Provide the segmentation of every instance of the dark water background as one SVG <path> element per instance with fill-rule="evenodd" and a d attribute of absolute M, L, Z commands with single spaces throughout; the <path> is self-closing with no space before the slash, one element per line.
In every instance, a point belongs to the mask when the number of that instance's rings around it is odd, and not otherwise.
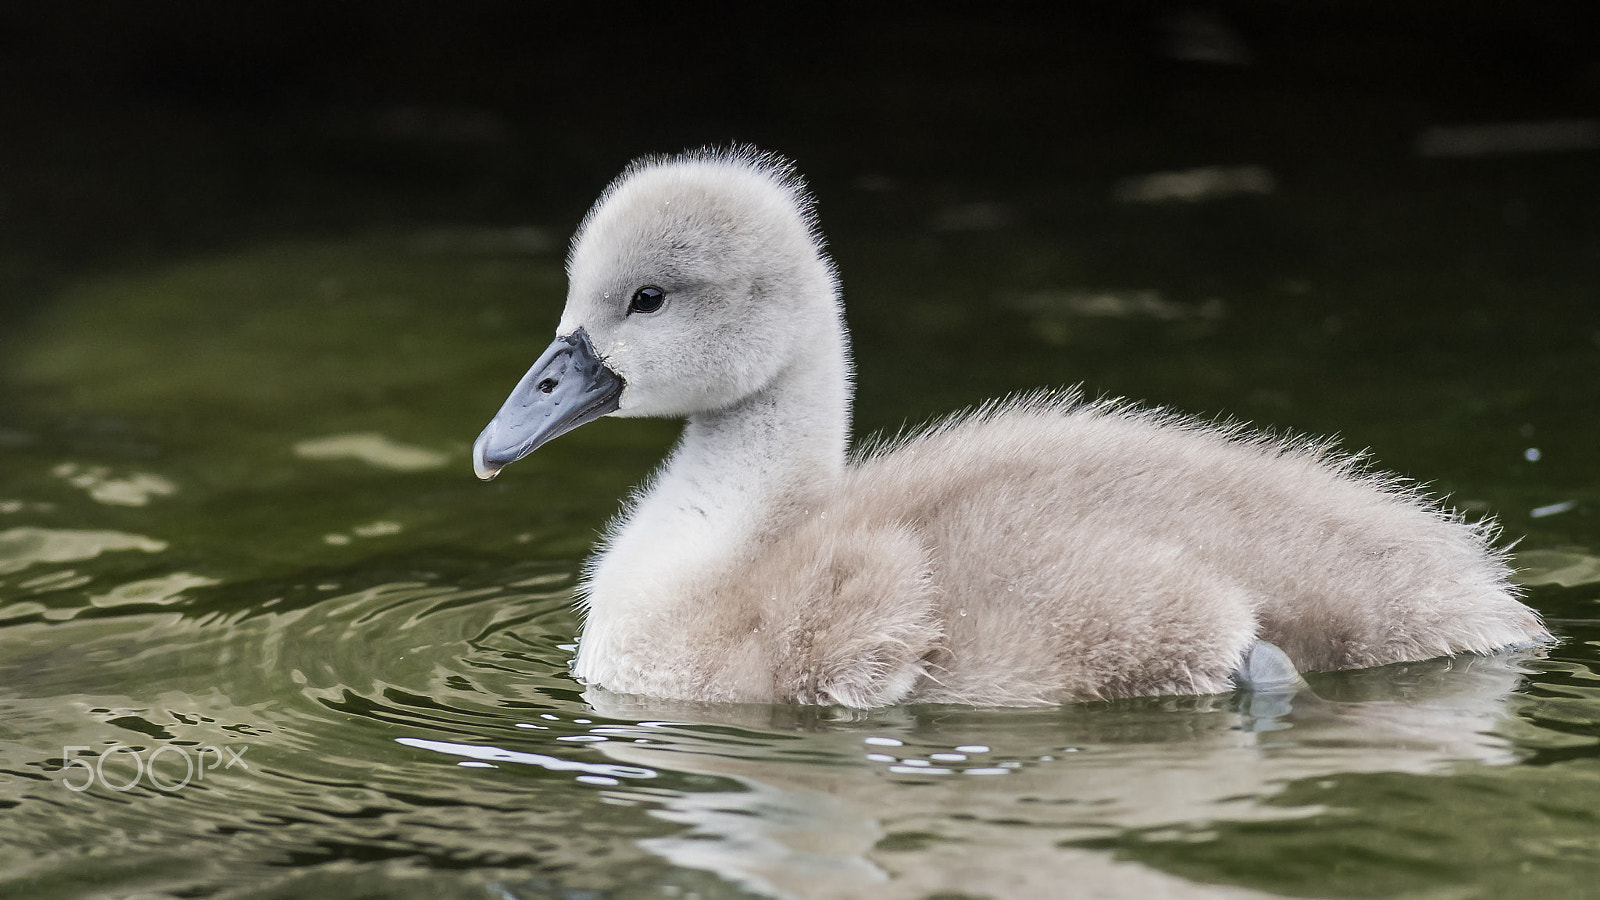
<path fill-rule="evenodd" d="M 526 6 L 265 5 L 221 16 L 197 6 L 108 4 L 0 9 L 0 888 L 15 897 L 1056 897 L 1582 897 L 1600 888 L 1600 131 L 1600 23 L 1585 4 L 1084 4 L 1042 18 L 1013 9 L 819 10 L 787 20 L 759 11 L 620 6 L 597 15 Z M 673 440 L 670 422 L 602 422 L 563 438 L 487 486 L 471 479 L 467 446 L 551 333 L 564 296 L 564 241 L 594 195 L 630 156 L 738 139 L 791 154 L 812 182 L 844 284 L 859 366 L 858 431 L 890 430 L 1014 389 L 1069 385 L 1281 429 L 1328 434 L 1504 525 L 1530 593 L 1564 641 L 1544 655 L 1429 662 L 1312 677 L 1313 693 L 1283 704 L 1227 695 L 1018 711 L 919 706 L 873 712 L 652 704 L 585 691 L 569 677 L 573 578 L 598 529 Z"/>

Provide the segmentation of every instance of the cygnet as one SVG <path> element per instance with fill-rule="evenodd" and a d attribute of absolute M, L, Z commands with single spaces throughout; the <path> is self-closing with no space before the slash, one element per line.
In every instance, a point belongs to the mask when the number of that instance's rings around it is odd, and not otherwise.
<path fill-rule="evenodd" d="M 1538 615 L 1520 601 L 1492 523 L 1469 523 L 1395 478 L 1371 472 L 1323 442 L 1277 438 L 1120 402 L 1086 401 L 1076 391 L 1024 394 L 945 419 L 921 431 L 854 454 L 849 451 L 852 368 L 836 270 L 825 252 L 811 197 L 787 160 L 746 148 L 637 160 L 607 188 L 577 230 L 568 260 L 569 290 L 555 340 L 522 379 L 473 447 L 475 472 L 485 480 L 558 435 L 603 416 L 686 418 L 686 429 L 665 463 L 627 505 L 586 567 L 578 592 L 585 619 L 573 670 L 580 681 L 614 691 L 682 700 L 883 706 L 911 702 L 1028 706 L 1144 695 L 1212 693 L 1263 683 L 1294 684 L 1300 671 L 1344 669 L 1535 644 L 1550 639 Z"/>

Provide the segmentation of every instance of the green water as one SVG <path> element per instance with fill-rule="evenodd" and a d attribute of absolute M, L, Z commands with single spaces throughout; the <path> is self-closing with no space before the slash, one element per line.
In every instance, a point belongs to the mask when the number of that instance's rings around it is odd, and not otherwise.
<path fill-rule="evenodd" d="M 1600 883 L 1600 379 L 1600 258 L 1591 155 L 1362 174 L 1281 171 L 1273 193 L 1191 204 L 1119 204 L 1109 178 L 987 185 L 964 196 L 911 179 L 819 177 L 823 219 L 842 270 L 859 368 L 858 431 L 891 430 L 1010 390 L 1064 385 L 1341 439 L 1506 527 L 1534 603 L 1564 639 L 1545 654 L 1429 662 L 1312 677 L 1313 693 L 1286 703 L 1226 695 L 1017 711 L 915 706 L 863 714 L 777 707 L 682 707 L 588 693 L 566 673 L 578 622 L 569 604 L 576 571 L 601 526 L 674 439 L 671 423 L 603 421 L 562 438 L 486 486 L 471 478 L 468 445 L 551 334 L 565 290 L 560 258 L 570 219 L 539 229 L 452 229 L 251 242 L 200 253 L 164 253 L 77 271 L 35 296 L 0 365 L 0 894 L 15 896 L 829 897 L 1265 896 L 1580 897 Z"/>

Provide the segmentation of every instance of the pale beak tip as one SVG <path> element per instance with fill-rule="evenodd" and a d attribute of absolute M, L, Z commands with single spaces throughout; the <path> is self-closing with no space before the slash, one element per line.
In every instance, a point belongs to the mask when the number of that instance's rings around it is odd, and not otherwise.
<path fill-rule="evenodd" d="M 493 480 L 499 473 L 502 467 L 492 465 L 487 458 L 487 450 L 488 438 L 493 428 L 493 422 L 477 439 L 474 444 L 472 457 L 474 473 L 480 480 L 487 482 Z"/>

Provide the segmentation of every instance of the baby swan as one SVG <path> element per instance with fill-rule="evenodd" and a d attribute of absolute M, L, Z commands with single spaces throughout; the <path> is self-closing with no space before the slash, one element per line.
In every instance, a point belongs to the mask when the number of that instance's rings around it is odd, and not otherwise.
<path fill-rule="evenodd" d="M 847 458 L 852 368 L 834 268 L 824 252 L 807 190 L 782 158 L 741 150 L 638 160 L 604 191 L 577 231 L 568 261 L 569 293 L 555 339 L 475 443 L 474 468 L 484 480 L 563 432 L 605 415 L 687 417 L 680 444 L 607 535 L 579 590 L 587 612 L 574 669 L 579 680 L 615 691 L 690 700 L 883 706 L 907 701 L 1018 705 L 1229 690 L 1261 641 L 1277 644 L 1300 671 L 1351 668 L 1537 643 L 1549 638 L 1536 613 L 1518 601 L 1490 526 L 1471 524 L 1318 444 L 1279 440 L 1119 404 L 1083 402 L 1076 394 L 1041 394 L 994 403 L 863 455 Z"/>

